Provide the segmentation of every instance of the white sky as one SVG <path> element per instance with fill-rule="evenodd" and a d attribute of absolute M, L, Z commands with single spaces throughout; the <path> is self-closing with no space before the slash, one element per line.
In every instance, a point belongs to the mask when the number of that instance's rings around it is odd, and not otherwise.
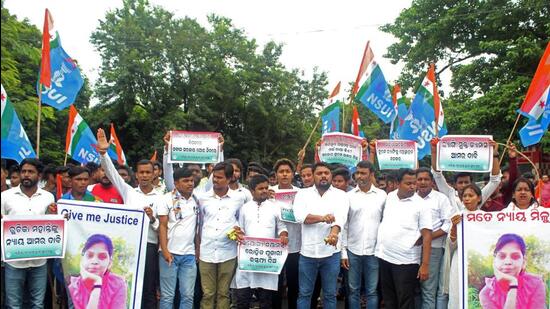
<path fill-rule="evenodd" d="M 389 45 L 397 40 L 393 37 L 378 30 L 380 25 L 392 22 L 404 8 L 410 6 L 411 0 L 387 0 L 383 1 L 365 0 L 316 1 L 302 0 L 254 1 L 234 0 L 230 1 L 214 0 L 191 1 L 187 0 L 150 0 L 153 4 L 162 6 L 179 17 L 188 16 L 195 19 L 203 26 L 207 25 L 206 15 L 212 13 L 231 18 L 235 27 L 244 29 L 249 38 L 255 38 L 260 46 L 271 40 L 284 44 L 281 61 L 288 68 L 298 68 L 304 71 L 309 79 L 315 66 L 328 73 L 329 83 L 327 91 L 331 91 L 338 81 L 342 81 L 343 85 L 355 80 L 366 42 L 370 40 L 375 57 L 382 68 L 388 83 L 392 84 L 398 76 L 403 65 L 392 65 L 389 60 L 382 57 Z M 101 62 L 100 55 L 89 41 L 90 36 L 108 10 L 122 6 L 122 1 L 26 0 L 6 0 L 4 6 L 20 19 L 27 18 L 40 29 L 42 29 L 45 7 L 49 8 L 52 14 L 56 29 L 59 33 L 65 50 L 71 57 L 76 59 L 93 84 L 97 79 Z M 419 80 L 423 77 L 424 72 L 419 72 Z"/>

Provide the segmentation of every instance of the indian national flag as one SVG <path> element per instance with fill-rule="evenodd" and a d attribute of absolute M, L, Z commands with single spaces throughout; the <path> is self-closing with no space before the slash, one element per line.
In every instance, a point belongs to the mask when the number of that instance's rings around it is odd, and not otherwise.
<path fill-rule="evenodd" d="M 111 123 L 110 134 L 110 145 L 109 150 L 115 153 L 116 154 L 116 158 L 115 158 L 120 165 L 125 165 L 126 163 L 126 158 L 120 142 L 117 136 L 115 131 L 114 124 Z"/>
<path fill-rule="evenodd" d="M 75 160 L 83 164 L 90 162 L 99 163 L 99 154 L 96 149 L 97 145 L 97 141 L 89 126 L 84 120 L 73 105 L 71 105 L 69 111 L 69 118 L 66 137 L 66 152 Z"/>
<path fill-rule="evenodd" d="M 427 73 L 417 91 L 417 95 L 422 92 L 425 102 L 429 104 L 433 108 L 434 112 L 435 121 L 439 130 L 446 127 L 443 108 L 441 104 L 439 95 L 437 89 L 435 78 L 435 69 L 434 64 L 431 64 L 429 69 Z"/>

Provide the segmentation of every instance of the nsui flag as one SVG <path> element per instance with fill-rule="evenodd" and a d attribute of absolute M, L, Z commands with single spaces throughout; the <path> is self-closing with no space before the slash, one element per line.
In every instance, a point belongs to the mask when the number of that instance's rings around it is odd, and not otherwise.
<path fill-rule="evenodd" d="M 443 109 L 440 102 L 435 81 L 435 69 L 432 65 L 418 89 L 414 99 L 410 107 L 409 112 L 404 122 L 399 131 L 399 135 L 400 139 L 413 140 L 417 142 L 419 160 L 430 153 L 430 140 L 436 136 L 436 125 L 437 123 L 438 132 L 437 136 L 440 137 L 447 134 L 447 129 L 444 120 L 444 116 Z"/>
<path fill-rule="evenodd" d="M 33 149 L 25 131 L 20 122 L 13 106 L 7 96 L 7 94 L 2 84 L 1 89 L 1 157 L 15 160 L 19 163 L 26 158 L 35 158 L 36 155 Z"/>
<path fill-rule="evenodd" d="M 97 141 L 91 130 L 87 124 L 77 111 L 75 107 L 71 104 L 69 112 L 69 120 L 66 138 L 66 153 L 71 156 L 71 158 L 83 164 L 90 162 L 99 163 L 100 156 L 96 149 Z"/>
<path fill-rule="evenodd" d="M 376 62 L 372 51 L 368 42 L 367 44 L 357 78 L 356 83 L 352 91 L 355 91 L 360 84 L 361 86 L 354 98 L 364 105 L 374 113 L 385 123 L 389 123 L 395 118 L 396 112 L 392 101 L 392 97 L 387 83 L 380 67 Z"/>

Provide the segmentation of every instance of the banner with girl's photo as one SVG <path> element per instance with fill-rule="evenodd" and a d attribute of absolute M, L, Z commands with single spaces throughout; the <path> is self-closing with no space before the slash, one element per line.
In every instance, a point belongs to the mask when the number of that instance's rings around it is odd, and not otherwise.
<path fill-rule="evenodd" d="M 458 230 L 459 248 L 458 256 L 459 260 L 459 278 L 451 278 L 460 282 L 460 308 L 500 308 L 539 309 L 548 308 L 550 286 L 550 210 L 539 207 L 533 210 L 509 212 L 479 212 L 464 214 L 461 225 Z"/>
<path fill-rule="evenodd" d="M 67 247 L 65 257 L 62 262 L 66 285 L 72 300 L 76 309 L 92 307 L 117 309 L 140 308 L 147 239 L 148 219 L 143 210 L 130 208 L 126 205 L 84 202 L 71 200 L 58 200 L 58 213 L 67 217 L 67 225 L 70 233 L 67 237 Z"/>

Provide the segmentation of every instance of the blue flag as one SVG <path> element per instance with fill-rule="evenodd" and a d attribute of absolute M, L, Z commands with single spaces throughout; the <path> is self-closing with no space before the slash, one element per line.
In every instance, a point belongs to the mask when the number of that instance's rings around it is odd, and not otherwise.
<path fill-rule="evenodd" d="M 75 62 L 63 49 L 58 35 L 56 32 L 56 36 L 50 43 L 50 58 L 52 79 L 50 88 L 43 86 L 41 99 L 43 103 L 51 106 L 59 110 L 62 110 L 73 104 L 79 91 L 84 83 L 79 69 Z M 40 86 L 37 82 L 37 93 L 39 92 Z"/>
<path fill-rule="evenodd" d="M 546 100 L 542 100 L 542 104 L 544 105 L 544 109 L 542 115 L 537 119 L 529 118 L 529 120 L 525 126 L 519 130 L 519 134 L 522 145 L 526 147 L 539 143 L 542 138 L 547 131 L 550 123 L 550 104 L 547 102 L 550 98 L 550 92 L 549 90 Z"/>
<path fill-rule="evenodd" d="M 358 92 L 356 97 L 361 103 L 375 114 L 385 123 L 390 123 L 395 117 L 396 113 L 389 88 L 379 65 L 373 61 L 371 71 L 366 80 Z"/>
<path fill-rule="evenodd" d="M 35 158 L 36 156 L 35 152 L 28 138 L 26 133 L 19 120 L 13 106 L 7 96 L 5 89 L 2 84 L 1 89 L 1 158 L 13 159 L 19 163 L 26 158 Z"/>
<path fill-rule="evenodd" d="M 324 109 L 321 113 L 322 126 L 321 129 L 323 134 L 333 132 L 340 132 L 340 108 L 341 102 L 337 101 Z"/>

